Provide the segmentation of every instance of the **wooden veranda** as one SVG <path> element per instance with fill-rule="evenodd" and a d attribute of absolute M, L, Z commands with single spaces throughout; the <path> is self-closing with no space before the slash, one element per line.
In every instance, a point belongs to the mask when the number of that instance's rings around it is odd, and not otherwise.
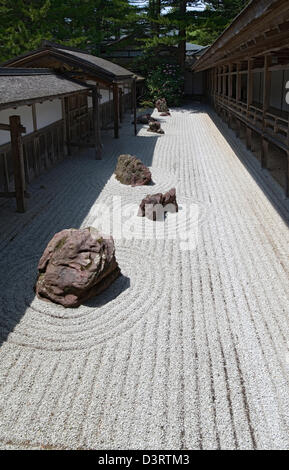
<path fill-rule="evenodd" d="M 194 72 L 204 71 L 206 95 L 217 111 L 236 131 L 238 136 L 245 138 L 248 149 L 259 152 L 262 168 L 268 168 L 268 160 L 274 153 L 280 153 L 282 164 L 282 171 L 281 182 L 288 198 L 289 194 L 289 104 L 286 100 L 287 91 L 286 84 L 289 80 L 289 7 L 288 0 L 253 0 L 197 62 L 193 67 Z"/>

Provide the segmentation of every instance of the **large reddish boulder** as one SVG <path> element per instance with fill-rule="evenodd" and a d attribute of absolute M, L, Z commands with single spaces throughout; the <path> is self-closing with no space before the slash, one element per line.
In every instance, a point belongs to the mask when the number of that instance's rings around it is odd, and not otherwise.
<path fill-rule="evenodd" d="M 111 284 L 120 274 L 120 270 L 115 258 L 115 251 L 114 242 L 112 237 L 105 238 L 97 229 L 91 227 L 83 229 L 66 229 L 56 234 L 48 244 L 39 262 L 38 269 L 39 273 L 35 288 L 37 296 L 41 299 L 48 300 L 61 305 L 74 308 L 91 298 L 99 294 L 111 285 Z"/>
<path fill-rule="evenodd" d="M 128 154 L 124 154 L 119 156 L 117 165 L 115 171 L 115 178 L 123 184 L 134 186 L 139 186 L 146 185 L 150 183 L 152 178 L 150 170 L 138 159 L 134 156 Z"/>
<path fill-rule="evenodd" d="M 161 128 L 161 124 L 158 122 L 151 122 L 153 121 L 149 122 L 149 129 L 148 127 L 147 131 L 150 132 L 161 134 L 164 134 L 164 130 Z"/>
<path fill-rule="evenodd" d="M 138 216 L 142 217 L 146 217 L 150 219 L 150 220 L 159 221 L 164 219 L 164 215 L 168 212 L 174 213 L 178 212 L 178 205 L 176 199 L 176 192 L 175 188 L 173 188 L 165 194 L 159 193 L 152 195 L 147 195 L 142 201 L 139 208 Z"/>

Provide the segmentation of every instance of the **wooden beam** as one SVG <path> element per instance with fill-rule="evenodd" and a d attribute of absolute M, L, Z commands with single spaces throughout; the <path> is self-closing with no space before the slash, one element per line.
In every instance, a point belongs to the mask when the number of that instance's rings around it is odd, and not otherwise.
<path fill-rule="evenodd" d="M 62 102 L 62 112 L 64 123 L 64 140 L 66 147 L 66 152 L 69 157 L 71 154 L 71 149 L 70 142 L 71 138 L 70 125 L 69 103 L 69 97 L 65 97 Z"/>
<path fill-rule="evenodd" d="M 20 116 L 10 116 L 9 119 L 10 126 L 11 144 L 14 172 L 14 178 L 16 198 L 17 211 L 23 213 L 26 209 L 24 194 L 25 194 L 25 179 L 24 168 L 23 151 L 21 135 L 21 127 Z"/>
<path fill-rule="evenodd" d="M 0 130 L 9 131 L 11 130 L 11 128 L 9 124 L 0 124 Z M 25 127 L 21 125 L 20 128 L 21 133 L 26 133 L 26 129 Z"/>
<path fill-rule="evenodd" d="M 114 83 L 113 86 L 113 94 L 114 114 L 114 136 L 115 138 L 119 138 L 119 91 L 117 83 Z"/>
<path fill-rule="evenodd" d="M 240 101 L 241 97 L 241 74 L 240 76 L 241 63 L 238 63 L 237 66 L 237 70 L 236 87 L 236 100 L 239 101 Z"/>
<path fill-rule="evenodd" d="M 99 102 L 100 98 L 99 89 L 97 86 L 93 91 L 92 97 L 93 107 L 93 130 L 95 149 L 96 160 L 101 160 L 102 147 L 101 140 L 100 127 Z"/>

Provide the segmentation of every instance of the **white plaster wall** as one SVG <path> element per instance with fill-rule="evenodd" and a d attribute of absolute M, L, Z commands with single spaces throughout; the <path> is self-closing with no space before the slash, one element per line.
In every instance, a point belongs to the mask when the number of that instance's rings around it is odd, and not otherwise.
<path fill-rule="evenodd" d="M 112 96 L 112 91 L 110 94 L 108 89 L 100 89 L 101 99 L 101 104 L 109 101 L 109 96 L 111 97 L 111 101 L 113 99 Z"/>
<path fill-rule="evenodd" d="M 0 123 L 5 124 L 9 124 L 9 116 L 15 115 L 19 115 L 21 119 L 21 123 L 26 129 L 27 133 L 31 133 L 33 130 L 32 107 L 26 106 L 22 106 L 15 109 L 12 108 L 0 111 Z M 10 133 L 7 131 L 0 131 L 0 145 L 5 143 L 10 142 Z"/>
<path fill-rule="evenodd" d="M 57 100 L 43 102 L 42 104 L 38 103 L 36 105 L 37 128 L 40 129 L 51 124 L 56 121 L 62 119 L 62 105 L 60 99 L 55 99 Z"/>

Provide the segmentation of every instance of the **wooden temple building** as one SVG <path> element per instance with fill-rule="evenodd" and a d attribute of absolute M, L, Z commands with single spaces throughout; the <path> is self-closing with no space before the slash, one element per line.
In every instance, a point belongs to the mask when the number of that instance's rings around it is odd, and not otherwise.
<path fill-rule="evenodd" d="M 136 86 L 137 78 L 132 72 L 111 62 L 76 49 L 70 48 L 44 41 L 41 48 L 10 60 L 0 67 L 0 197 L 16 197 L 18 212 L 25 212 L 25 188 L 32 178 L 39 175 L 47 168 L 72 153 L 75 148 L 94 147 L 96 159 L 100 159 L 102 150 L 101 130 L 113 125 L 114 137 L 118 139 L 120 126 L 124 112 L 130 109 L 134 114 L 134 131 L 136 135 Z"/>
<path fill-rule="evenodd" d="M 206 96 L 217 112 L 236 132 L 239 137 L 245 139 L 247 146 L 260 161 L 262 168 L 268 169 L 283 188 L 287 198 L 289 194 L 289 38 L 289 0 L 252 0 L 233 22 L 213 44 L 197 61 L 193 66 L 194 73 L 204 75 L 204 88 Z"/>

